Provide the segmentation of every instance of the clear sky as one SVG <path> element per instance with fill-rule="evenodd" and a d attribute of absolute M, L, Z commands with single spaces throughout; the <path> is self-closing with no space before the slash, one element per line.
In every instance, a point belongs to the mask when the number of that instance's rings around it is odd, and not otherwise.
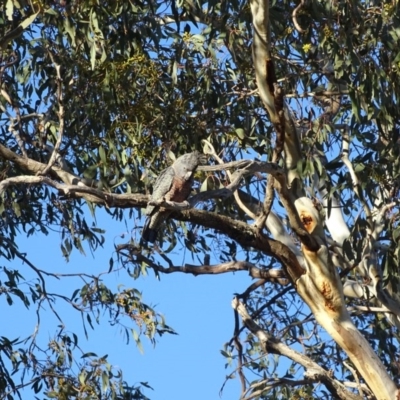
<path fill-rule="evenodd" d="M 58 300 L 56 306 L 66 325 L 65 331 L 79 333 L 79 344 L 85 351 L 95 351 L 99 357 L 108 354 L 108 362 L 122 368 L 126 382 L 131 384 L 146 381 L 154 388 L 143 392 L 153 400 L 235 399 L 240 397 L 240 387 L 238 379 L 230 380 L 225 387 L 221 398 L 219 392 L 226 377 L 234 368 L 225 369 L 226 359 L 221 355 L 220 351 L 233 334 L 234 322 L 231 301 L 235 292 L 242 292 L 250 285 L 251 279 L 246 272 L 213 276 L 195 276 L 178 273 L 162 276 L 159 282 L 149 270 L 149 276 L 134 280 L 122 272 L 113 275 L 107 281 L 114 289 L 120 284 L 141 290 L 144 301 L 166 317 L 166 322 L 180 335 L 164 335 L 159 338 L 155 347 L 143 336 L 144 354 L 140 353 L 133 340 L 127 346 L 119 326 L 109 327 L 107 315 L 103 318 L 100 326 L 95 326 L 95 331 L 89 330 L 88 342 L 83 334 L 80 314 Z M 39 233 L 26 239 L 21 233 L 18 239 L 19 251 L 27 254 L 28 259 L 41 269 L 59 273 L 76 272 L 96 273 L 108 270 L 110 258 L 114 251 L 114 240 L 123 241 L 118 237 L 126 232 L 124 223 L 114 221 L 101 210 L 97 216 L 98 226 L 107 229 L 105 247 L 97 250 L 93 255 L 88 251 L 85 257 L 75 250 L 68 264 L 61 255 L 59 234 L 54 232 L 47 236 Z M 7 304 L 5 296 L 0 296 L 0 304 L 3 321 L 11 321 L 2 327 L 1 335 L 9 338 L 26 337 L 34 332 L 36 321 L 34 304 L 29 311 L 16 298 L 13 307 Z M 40 336 L 41 343 L 47 343 L 57 330 L 58 322 L 46 305 L 42 313 Z M 47 290 L 57 292 L 70 296 L 75 289 L 82 286 L 82 282 L 72 278 L 58 281 L 48 277 Z M 8 265 L 3 259 L 0 265 L 18 269 L 26 279 L 35 277 L 29 267 L 16 260 Z M 182 265 L 186 262 L 178 246 L 172 258 L 176 265 Z M 26 392 L 23 398 L 28 400 L 32 392 Z M 20 288 L 28 293 L 28 286 Z M 88 226 L 91 218 L 87 216 Z"/>

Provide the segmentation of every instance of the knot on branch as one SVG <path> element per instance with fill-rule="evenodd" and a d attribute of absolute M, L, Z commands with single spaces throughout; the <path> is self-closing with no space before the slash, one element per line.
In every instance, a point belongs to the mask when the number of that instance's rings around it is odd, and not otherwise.
<path fill-rule="evenodd" d="M 321 217 L 318 210 L 312 200 L 306 197 L 301 197 L 294 202 L 295 206 L 299 215 L 300 219 L 308 233 L 320 239 L 325 239 L 325 236 Z"/>

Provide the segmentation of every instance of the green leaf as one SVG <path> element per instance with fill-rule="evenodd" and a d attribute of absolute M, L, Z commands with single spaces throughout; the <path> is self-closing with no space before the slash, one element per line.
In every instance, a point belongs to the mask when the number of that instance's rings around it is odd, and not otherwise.
<path fill-rule="evenodd" d="M 131 332 L 135 341 L 136 345 L 138 348 L 141 354 L 144 354 L 143 346 L 142 346 L 138 333 L 133 329 L 131 329 Z"/>
<path fill-rule="evenodd" d="M 109 379 L 108 375 L 106 371 L 103 371 L 102 374 L 102 388 L 103 394 L 109 387 Z"/>
<path fill-rule="evenodd" d="M 6 15 L 8 20 L 11 21 L 13 20 L 13 16 L 14 8 L 13 0 L 7 0 L 6 7 Z"/>
<path fill-rule="evenodd" d="M 64 28 L 70 39 L 74 48 L 76 45 L 75 40 L 76 36 L 76 32 L 75 27 L 71 22 L 69 17 L 68 17 L 64 19 Z"/>
<path fill-rule="evenodd" d="M 396 228 L 393 232 L 392 236 L 394 241 L 397 242 L 399 240 L 400 234 L 400 227 L 398 228 Z"/>
<path fill-rule="evenodd" d="M 175 84 L 176 85 L 178 80 L 177 71 L 178 68 L 177 67 L 178 65 L 176 61 L 174 61 L 173 64 L 171 76 L 173 84 Z"/>
<path fill-rule="evenodd" d="M 103 163 L 103 164 L 107 164 L 107 160 L 105 150 L 103 146 L 100 146 L 99 149 L 99 154 L 100 158 Z"/>
<path fill-rule="evenodd" d="M 95 69 L 96 59 L 97 47 L 94 41 L 91 43 L 90 58 L 91 68 L 93 72 Z"/>
<path fill-rule="evenodd" d="M 208 190 L 208 179 L 205 179 L 201 185 L 200 190 L 200 192 L 204 192 Z"/>
<path fill-rule="evenodd" d="M 98 357 L 97 354 L 96 354 L 92 352 L 89 352 L 84 354 L 80 357 L 83 358 L 94 357 Z"/>
<path fill-rule="evenodd" d="M 33 23 L 39 13 L 38 11 L 37 13 L 33 14 L 29 17 L 22 21 L 19 25 L 22 29 L 26 29 L 27 27 Z"/>
<path fill-rule="evenodd" d="M 246 135 L 245 136 L 245 132 L 242 128 L 239 128 L 235 129 L 235 131 L 238 137 L 243 140 L 244 139 Z"/>

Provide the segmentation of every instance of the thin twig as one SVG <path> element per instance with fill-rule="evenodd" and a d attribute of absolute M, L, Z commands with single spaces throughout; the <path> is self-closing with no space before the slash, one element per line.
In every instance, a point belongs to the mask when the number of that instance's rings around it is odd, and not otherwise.
<path fill-rule="evenodd" d="M 305 0 L 301 0 L 299 5 L 293 10 L 292 15 L 292 20 L 296 30 L 301 34 L 305 33 L 306 31 L 307 30 L 302 29 L 300 25 L 297 20 L 297 16 L 298 12 L 302 9 L 305 4 Z"/>
<path fill-rule="evenodd" d="M 267 281 L 266 279 L 260 279 L 255 282 L 254 282 L 242 293 L 237 295 L 238 298 L 245 300 L 249 297 L 250 293 L 259 288 L 259 287 L 264 285 Z"/>
<path fill-rule="evenodd" d="M 251 318 L 254 319 L 258 319 L 263 311 L 267 308 L 272 304 L 276 302 L 276 300 L 280 298 L 286 294 L 289 290 L 293 289 L 293 287 L 291 286 L 287 286 L 281 290 L 275 295 L 269 299 L 266 303 L 253 313 L 252 312 Z M 240 329 L 240 333 L 244 330 L 245 326 L 244 326 Z M 232 342 L 233 338 L 230 340 L 230 344 Z"/>
<path fill-rule="evenodd" d="M 359 181 L 352 164 L 349 158 L 349 153 L 350 137 L 346 131 L 342 133 L 343 140 L 342 143 L 342 158 L 341 156 L 343 162 L 346 166 L 348 170 L 352 180 L 353 188 L 354 192 L 359 199 L 362 205 L 367 218 L 368 224 L 372 230 L 372 216 L 371 211 L 368 205 L 365 200 L 361 190 L 360 189 Z"/>
<path fill-rule="evenodd" d="M 335 90 L 333 91 L 329 90 L 325 90 L 323 91 L 313 92 L 295 93 L 287 93 L 285 94 L 285 98 L 301 98 L 312 97 L 327 96 L 347 95 L 349 92 L 348 90 Z"/>
<path fill-rule="evenodd" d="M 242 390 L 242 397 L 246 392 L 246 381 L 245 376 L 243 372 L 243 347 L 240 340 L 239 335 L 240 330 L 239 329 L 239 316 L 238 312 L 234 309 L 234 320 L 235 324 L 233 340 L 236 349 L 238 354 L 238 364 L 237 369 L 239 376 L 241 384 Z"/>
<path fill-rule="evenodd" d="M 99 189 L 89 187 L 82 185 L 70 185 L 57 182 L 45 176 L 20 176 L 16 177 L 8 178 L 0 182 L 0 194 L 10 186 L 22 184 L 37 185 L 44 184 L 55 188 L 67 198 L 80 197 L 85 197 L 85 195 L 90 195 L 90 201 L 97 204 L 104 204 L 110 206 L 126 208 L 130 207 L 145 206 L 148 200 L 148 196 L 140 194 L 124 194 L 106 193 Z"/>
<path fill-rule="evenodd" d="M 202 275 L 213 275 L 241 271 L 248 271 L 249 275 L 253 278 L 271 281 L 279 283 L 284 286 L 288 284 L 289 282 L 283 270 L 277 269 L 266 269 L 257 267 L 253 264 L 245 261 L 234 261 L 213 265 L 202 265 L 202 266 L 187 264 L 183 266 L 173 266 L 165 267 L 158 265 L 138 251 L 133 254 L 129 255 L 126 253 L 122 253 L 122 251 L 127 249 L 126 245 L 117 246 L 117 251 L 131 258 L 133 262 L 138 263 L 144 262 L 151 268 L 158 272 L 166 273 L 166 274 L 179 272 L 191 274 L 195 276 Z M 131 255 L 135 258 L 130 257 Z"/>
<path fill-rule="evenodd" d="M 60 70 L 61 66 L 56 62 L 53 54 L 49 50 L 49 55 L 55 67 L 57 75 L 57 92 L 58 112 L 59 124 L 58 135 L 56 143 L 54 147 L 53 152 L 47 165 L 45 169 L 41 171 L 41 175 L 46 175 L 55 163 L 59 155 L 59 151 L 63 138 L 65 121 L 64 116 L 63 96 L 62 85 L 62 79 Z"/>
<path fill-rule="evenodd" d="M 330 371 L 324 369 L 305 355 L 291 348 L 282 342 L 271 336 L 256 323 L 249 315 L 243 303 L 236 298 L 234 298 L 232 302 L 232 307 L 237 310 L 246 326 L 259 340 L 264 351 L 284 356 L 301 365 L 306 369 L 305 376 L 307 379 L 311 379 L 315 382 L 322 382 L 330 392 L 339 399 L 346 400 L 360 400 L 363 398 L 347 390 L 341 382 L 333 378 Z"/>
<path fill-rule="evenodd" d="M 357 386 L 358 389 L 361 396 L 364 396 L 363 390 L 358 377 L 357 371 L 353 368 L 345 361 L 343 361 L 343 365 L 350 371 L 355 379 Z"/>
<path fill-rule="evenodd" d="M 210 142 L 204 139 L 203 142 L 206 146 L 204 146 L 204 152 L 209 154 L 220 164 L 224 164 L 222 160 L 217 154 L 214 148 Z M 251 218 L 255 220 L 257 219 L 257 217 L 241 200 L 237 191 L 235 191 L 234 194 L 235 199 L 239 207 L 243 211 Z M 227 169 L 227 174 L 230 180 L 231 182 L 232 180 L 232 173 L 228 170 Z"/>

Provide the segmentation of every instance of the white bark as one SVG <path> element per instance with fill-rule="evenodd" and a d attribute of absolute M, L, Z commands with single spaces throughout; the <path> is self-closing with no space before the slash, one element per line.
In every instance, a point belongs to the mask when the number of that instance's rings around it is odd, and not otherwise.
<path fill-rule="evenodd" d="M 344 241 L 350 236 L 350 231 L 344 219 L 340 204 L 335 195 L 328 199 L 328 192 L 324 186 L 324 182 L 319 181 L 318 177 L 316 175 L 314 178 L 314 184 L 318 191 L 321 197 L 321 200 L 326 211 L 325 223 L 328 230 L 331 236 L 335 242 L 342 246 Z M 329 203 L 330 205 L 329 210 L 328 207 Z"/>
<path fill-rule="evenodd" d="M 320 249 L 315 252 L 303 245 L 302 249 L 307 263 L 307 273 L 301 276 L 297 282 L 297 291 L 311 309 L 316 319 L 326 330 L 341 348 L 345 351 L 376 397 L 383 400 L 395 400 L 397 389 L 382 363 L 372 349 L 367 341 L 355 327 L 345 306 L 343 289 L 336 270 L 331 261 L 329 252 L 326 246 L 321 221 L 315 218 L 315 210 L 310 202 L 310 211 L 307 213 L 307 201 L 300 201 L 299 213 L 303 220 L 309 221 L 307 225 L 313 235 L 317 235 L 317 239 L 321 245 Z"/>
<path fill-rule="evenodd" d="M 298 276 L 295 286 L 298 293 L 308 305 L 319 322 L 346 353 L 378 400 L 392 400 L 396 398 L 397 388 L 382 363 L 372 349 L 367 341 L 355 327 L 345 306 L 343 287 L 332 261 L 328 248 L 321 219 L 311 200 L 300 197 L 300 189 L 287 193 L 287 184 L 291 185 L 294 177 L 287 174 L 286 180 L 275 178 L 278 182 L 275 187 L 287 212 L 290 223 L 302 243 L 301 248 L 306 263 L 306 273 Z M 280 114 L 276 107 L 273 77 L 270 73 L 273 69 L 270 47 L 269 18 L 269 2 L 262 0 L 251 0 L 251 7 L 254 28 L 253 49 L 253 57 L 259 93 L 273 123 L 277 129 L 282 129 L 282 114 L 284 119 L 285 160 L 290 160 L 289 164 L 293 166 L 293 162 L 301 159 L 296 130 L 289 113 L 286 108 Z M 350 233 L 346 225 L 335 198 L 326 222 L 333 239 L 341 246 Z M 349 142 L 345 132 L 343 136 L 343 161 L 348 168 L 353 182 L 353 188 L 359 199 L 367 218 L 371 218 L 371 211 L 360 190 L 355 172 L 348 157 Z M 368 256 L 369 267 L 375 263 L 371 250 L 371 242 L 364 251 Z M 352 289 L 354 294 L 361 293 L 360 287 L 348 285 L 347 290 Z M 303 233 L 298 224 L 299 217 L 309 235 Z M 297 206 L 298 216 L 293 213 L 293 204 Z M 275 235 L 281 234 L 280 227 L 276 227 Z"/>

